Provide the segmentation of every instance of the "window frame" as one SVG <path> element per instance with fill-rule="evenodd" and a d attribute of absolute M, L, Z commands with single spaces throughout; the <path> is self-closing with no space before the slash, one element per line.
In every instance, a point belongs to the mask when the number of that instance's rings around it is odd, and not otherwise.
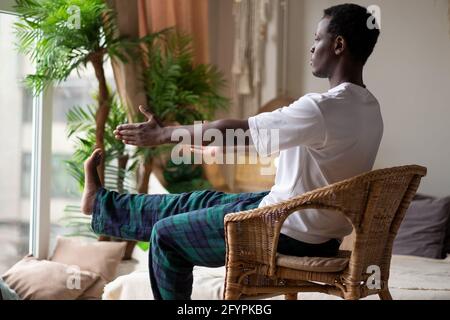
<path fill-rule="evenodd" d="M 52 97 L 53 89 L 50 85 L 44 92 L 36 96 L 33 100 L 33 142 L 31 155 L 31 189 L 30 193 L 31 199 L 29 250 L 31 254 L 39 259 L 44 259 L 48 258 L 49 245 L 50 239 L 50 212 L 51 192 L 52 136 L 52 114 L 53 104 Z"/>

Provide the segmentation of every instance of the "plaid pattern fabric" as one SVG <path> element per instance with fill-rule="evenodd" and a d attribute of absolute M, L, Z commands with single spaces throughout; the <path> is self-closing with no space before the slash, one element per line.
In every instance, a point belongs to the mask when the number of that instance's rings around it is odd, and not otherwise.
<path fill-rule="evenodd" d="M 176 299 L 181 300 L 190 299 L 193 279 L 192 273 L 194 265 L 209 267 L 219 267 L 225 265 L 224 218 L 226 214 L 257 208 L 262 199 L 267 195 L 268 191 L 253 193 L 227 194 L 222 192 L 206 190 L 179 194 L 159 195 L 143 195 L 119 194 L 102 188 L 97 193 L 94 208 L 92 223 L 93 230 L 97 233 L 124 239 L 144 241 L 150 241 L 151 247 L 149 254 L 149 267 L 152 289 L 155 299 Z"/>

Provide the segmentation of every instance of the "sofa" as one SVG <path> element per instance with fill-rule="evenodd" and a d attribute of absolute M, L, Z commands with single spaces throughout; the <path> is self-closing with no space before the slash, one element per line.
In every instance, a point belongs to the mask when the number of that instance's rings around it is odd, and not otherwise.
<path fill-rule="evenodd" d="M 450 300 L 450 228 L 450 197 L 444 198 L 438 198 L 421 195 L 417 195 L 410 206 L 394 243 L 394 252 L 391 262 L 389 286 L 393 299 L 402 300 Z M 102 299 L 107 300 L 153 300 L 148 273 L 148 253 L 136 248 L 133 254 L 133 260 L 121 264 L 116 279 L 105 286 Z M 195 267 L 192 300 L 215 300 L 223 298 L 225 267 L 215 268 Z M 319 293 L 300 293 L 298 299 L 313 300 L 340 299 L 340 298 Z M 167 192 L 153 180 L 153 192 L 162 193 Z M 348 249 L 351 235 L 344 240 L 341 249 Z M 370 296 L 364 299 L 378 299 L 378 296 Z M 278 296 L 270 299 L 284 299 L 284 296 Z"/>
<path fill-rule="evenodd" d="M 125 250 L 125 243 L 104 243 L 92 242 L 88 245 L 83 242 L 79 243 L 73 239 L 61 238 L 56 249 L 49 261 L 38 261 L 28 256 L 14 268 L 16 272 L 5 278 L 6 282 L 0 278 L 0 288 L 3 299 L 11 299 L 8 284 L 21 295 L 15 298 L 30 299 L 89 299 L 120 300 L 153 300 L 148 273 L 148 253 L 136 246 L 131 260 L 120 260 Z M 391 263 L 389 287 L 393 298 L 400 300 L 450 300 L 450 198 L 435 198 L 418 195 L 411 204 L 394 243 L 394 252 Z M 192 300 L 217 300 L 223 298 L 225 267 L 213 268 L 195 267 Z M 77 265 L 85 277 L 81 283 L 83 291 L 66 290 L 67 266 Z M 298 298 L 304 300 L 335 300 L 340 298 L 319 293 L 300 293 Z M 152 176 L 153 185 L 152 193 L 168 193 Z M 53 282 L 40 281 L 36 274 L 46 275 L 51 272 Z M 348 249 L 351 236 L 346 238 L 342 245 L 342 249 Z M 377 296 L 370 296 L 365 299 L 378 299 Z M 270 299 L 284 299 L 283 295 Z M 59 269 L 60 278 L 54 277 Z M 63 284 L 55 286 L 58 281 Z"/>
<path fill-rule="evenodd" d="M 450 300 L 450 254 L 446 259 L 440 260 L 413 256 L 393 255 L 391 265 L 389 286 L 393 299 L 398 300 Z M 105 286 L 102 299 L 107 300 L 153 300 L 150 284 L 147 265 L 147 254 L 137 248 L 133 254 L 133 261 L 123 262 L 119 269 L 117 278 Z M 215 268 L 195 267 L 192 300 L 219 300 L 223 298 L 225 267 Z M 302 300 L 340 300 L 340 298 L 319 293 L 302 293 L 297 297 Z M 378 296 L 370 296 L 364 299 L 378 299 Z M 284 296 L 278 296 L 270 299 L 284 299 Z"/>

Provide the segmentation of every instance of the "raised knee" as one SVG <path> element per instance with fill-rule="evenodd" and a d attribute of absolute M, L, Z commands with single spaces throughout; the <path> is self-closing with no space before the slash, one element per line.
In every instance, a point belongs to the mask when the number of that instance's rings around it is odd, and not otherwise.
<path fill-rule="evenodd" d="M 159 221 L 154 224 L 151 236 L 151 243 L 152 247 L 158 246 L 159 247 L 163 244 L 167 242 L 167 241 L 170 237 L 170 234 L 164 219 Z"/>

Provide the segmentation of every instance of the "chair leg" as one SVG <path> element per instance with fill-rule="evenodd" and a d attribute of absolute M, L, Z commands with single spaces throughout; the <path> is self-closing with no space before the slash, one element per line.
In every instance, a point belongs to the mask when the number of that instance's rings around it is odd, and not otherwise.
<path fill-rule="evenodd" d="M 285 294 L 285 300 L 298 300 L 298 296 L 297 295 L 299 294 L 295 293 L 290 293 L 292 294 Z"/>
<path fill-rule="evenodd" d="M 379 292 L 379 296 L 381 300 L 393 300 L 391 295 L 389 291 L 389 289 L 384 289 L 386 290 L 383 290 Z"/>
<path fill-rule="evenodd" d="M 239 300 L 241 296 L 241 293 L 239 291 L 233 290 L 225 290 L 224 295 L 224 299 L 227 300 Z"/>

